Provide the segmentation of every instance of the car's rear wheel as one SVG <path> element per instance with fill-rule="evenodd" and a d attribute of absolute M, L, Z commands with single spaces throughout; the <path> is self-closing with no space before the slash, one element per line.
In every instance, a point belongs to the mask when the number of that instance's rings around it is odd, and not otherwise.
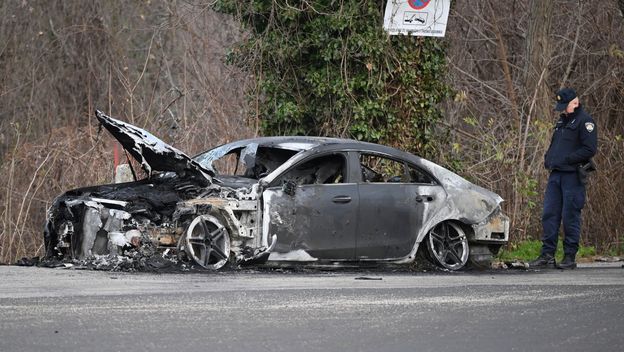
<path fill-rule="evenodd" d="M 459 225 L 449 221 L 438 224 L 430 230 L 426 239 L 428 252 L 434 264 L 449 270 L 458 270 L 463 268 L 468 261 L 469 255 L 469 249 L 468 240 L 465 233 Z"/>
<path fill-rule="evenodd" d="M 206 269 L 217 270 L 224 266 L 228 261 L 230 253 L 230 238 L 227 230 L 216 217 L 209 215 L 200 215 L 193 220 L 188 227 L 185 236 L 185 251 L 196 263 Z"/>

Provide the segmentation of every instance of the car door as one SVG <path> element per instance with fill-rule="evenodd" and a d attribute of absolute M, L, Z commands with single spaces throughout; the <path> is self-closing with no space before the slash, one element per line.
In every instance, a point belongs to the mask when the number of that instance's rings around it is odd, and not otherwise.
<path fill-rule="evenodd" d="M 432 208 L 437 207 L 444 197 L 443 189 L 436 184 L 435 180 L 423 170 L 418 168 L 403 161 L 379 154 L 362 152 L 359 158 L 362 178 L 358 185 L 360 204 L 358 215 L 357 243 L 356 256 L 359 260 L 384 259 L 393 259 L 405 257 L 409 254 L 413 247 L 417 238 L 418 231 L 422 226 Z"/>
<path fill-rule="evenodd" d="M 355 238 L 357 211 L 359 199 L 357 182 L 348 182 L 346 153 L 330 153 L 324 155 L 316 156 L 303 160 L 277 177 L 263 193 L 263 220 L 268 232 L 268 236 L 277 235 L 277 244 L 274 251 L 278 253 L 288 253 L 303 250 L 313 258 L 339 260 L 355 260 Z"/>

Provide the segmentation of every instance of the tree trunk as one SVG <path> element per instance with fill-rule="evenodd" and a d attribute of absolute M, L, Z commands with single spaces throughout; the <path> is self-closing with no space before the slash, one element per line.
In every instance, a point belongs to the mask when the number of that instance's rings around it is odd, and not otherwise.
<path fill-rule="evenodd" d="M 551 57 L 551 20 L 553 15 L 554 1 L 531 0 L 530 7 L 530 16 L 529 25 L 526 42 L 527 52 L 527 59 L 525 70 L 525 79 L 526 95 L 529 99 L 536 98 L 533 115 L 542 118 L 550 116 L 552 109 L 552 100 L 553 92 L 550 92 L 546 83 L 548 80 L 548 64 Z"/>
<path fill-rule="evenodd" d="M 553 13 L 553 1 L 531 0 L 529 25 L 526 42 L 526 53 L 527 59 L 525 69 L 525 95 L 528 99 L 528 111 L 525 118 L 521 123 L 522 127 L 518 132 L 519 158 L 518 172 L 515 178 L 514 187 L 513 226 L 528 227 L 528 222 L 519 223 L 517 217 L 521 211 L 519 206 L 524 203 L 524 195 L 522 190 L 526 188 L 526 182 L 540 174 L 541 167 L 530 166 L 526 161 L 527 157 L 526 153 L 528 136 L 531 129 L 531 121 L 535 118 L 548 120 L 552 110 L 552 95 L 546 83 L 548 79 L 548 66 L 551 56 L 551 21 Z M 541 145 L 537 140 L 537 147 Z"/>

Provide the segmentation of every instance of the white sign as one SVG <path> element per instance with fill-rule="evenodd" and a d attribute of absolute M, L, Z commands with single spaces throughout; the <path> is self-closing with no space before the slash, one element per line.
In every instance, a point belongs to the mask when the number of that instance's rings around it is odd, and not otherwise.
<path fill-rule="evenodd" d="M 445 33 L 451 0 L 388 0 L 384 18 L 384 29 L 392 35 L 401 34 L 419 36 L 425 36 L 444 37 Z"/>

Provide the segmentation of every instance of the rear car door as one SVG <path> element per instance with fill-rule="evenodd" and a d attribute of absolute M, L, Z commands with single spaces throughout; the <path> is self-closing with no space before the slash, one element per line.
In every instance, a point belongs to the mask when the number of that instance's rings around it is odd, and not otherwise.
<path fill-rule="evenodd" d="M 431 176 L 423 170 L 402 160 L 371 152 L 361 152 L 359 158 L 362 178 L 358 184 L 358 191 L 360 198 L 360 205 L 358 213 L 357 243 L 356 256 L 359 260 L 392 259 L 402 258 L 408 255 L 414 246 L 418 232 L 432 210 L 438 206 L 444 197 L 444 192 Z"/>

